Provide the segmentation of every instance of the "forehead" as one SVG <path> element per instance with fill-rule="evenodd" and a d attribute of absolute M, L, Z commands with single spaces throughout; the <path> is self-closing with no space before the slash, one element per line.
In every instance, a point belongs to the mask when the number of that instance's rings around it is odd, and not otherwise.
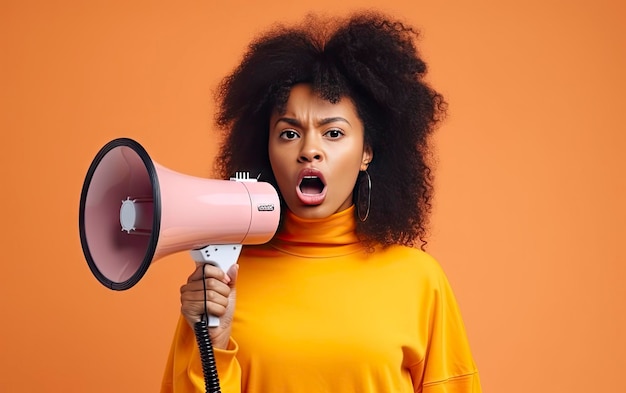
<path fill-rule="evenodd" d="M 273 110 L 273 116 L 279 116 L 309 117 L 322 118 L 340 116 L 353 119 L 358 119 L 356 108 L 353 101 L 348 96 L 343 96 L 338 102 L 334 103 L 324 99 L 312 89 L 310 85 L 306 84 L 297 84 L 292 87 L 287 101 L 281 113 L 277 110 Z"/>

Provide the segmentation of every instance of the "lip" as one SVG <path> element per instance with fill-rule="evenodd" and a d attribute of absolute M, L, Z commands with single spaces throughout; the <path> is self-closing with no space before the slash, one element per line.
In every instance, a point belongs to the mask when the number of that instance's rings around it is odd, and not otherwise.
<path fill-rule="evenodd" d="M 325 179 L 322 172 L 314 168 L 304 168 L 299 172 L 296 188 L 296 194 L 301 203 L 305 205 L 319 205 L 325 201 L 327 188 Z M 301 183 L 304 178 L 309 176 L 313 176 L 319 178 L 325 186 L 319 194 L 306 194 L 301 191 L 300 186 Z"/>

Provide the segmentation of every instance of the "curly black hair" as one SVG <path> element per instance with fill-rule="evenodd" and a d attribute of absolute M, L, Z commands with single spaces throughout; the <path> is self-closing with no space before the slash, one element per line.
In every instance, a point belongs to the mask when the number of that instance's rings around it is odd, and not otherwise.
<path fill-rule="evenodd" d="M 433 191 L 433 181 L 430 158 L 429 136 L 446 113 L 446 101 L 424 79 L 427 67 L 416 49 L 417 31 L 403 23 L 376 12 L 357 12 L 346 18 L 324 18 L 309 14 L 302 24 L 294 26 L 277 25 L 251 43 L 241 62 L 232 73 L 223 79 L 216 93 L 218 108 L 216 123 L 226 133 L 215 164 L 218 174 L 226 179 L 238 171 L 257 171 L 261 180 L 270 182 L 278 189 L 270 167 L 268 151 L 269 119 L 273 110 L 283 111 L 293 85 L 306 82 L 322 98 L 334 103 L 347 96 L 353 101 L 364 126 L 365 142 L 373 151 L 374 157 L 368 169 L 371 179 L 371 210 L 365 223 L 357 219 L 357 232 L 364 241 L 381 243 L 384 247 L 395 243 L 415 247 L 417 240 L 424 248 Z"/>

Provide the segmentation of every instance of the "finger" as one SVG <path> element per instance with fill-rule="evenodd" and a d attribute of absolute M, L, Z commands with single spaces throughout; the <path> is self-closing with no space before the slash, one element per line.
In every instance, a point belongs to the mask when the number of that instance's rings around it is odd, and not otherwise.
<path fill-rule="evenodd" d="M 206 300 L 207 305 L 212 303 L 224 307 L 228 306 L 229 299 L 228 301 L 229 292 L 225 293 L 221 293 L 213 290 L 208 290 L 206 291 L 185 291 L 181 292 L 180 298 L 182 304 L 189 304 L 193 303 L 198 304 L 200 308 L 204 307 L 203 305 Z"/>
<path fill-rule="evenodd" d="M 188 302 L 186 303 L 182 303 L 181 307 L 181 311 L 187 318 L 193 322 L 199 321 L 205 314 L 205 311 L 208 315 L 212 315 L 218 317 L 222 317 L 226 312 L 227 308 L 221 304 L 210 302 L 206 302 L 206 309 L 204 303 L 192 302 Z"/>
<path fill-rule="evenodd" d="M 231 278 L 226 278 L 227 276 L 222 269 L 213 265 L 209 264 L 198 264 L 196 268 L 193 273 L 189 276 L 188 281 L 189 282 L 202 280 L 203 277 L 208 278 L 215 278 L 219 280 L 228 282 Z"/>
<path fill-rule="evenodd" d="M 206 278 L 203 280 L 201 279 L 184 284 L 180 289 L 181 294 L 184 293 L 194 293 L 197 298 L 203 297 L 205 292 L 214 292 L 223 296 L 228 296 L 231 290 L 229 285 L 217 279 L 213 278 Z"/>

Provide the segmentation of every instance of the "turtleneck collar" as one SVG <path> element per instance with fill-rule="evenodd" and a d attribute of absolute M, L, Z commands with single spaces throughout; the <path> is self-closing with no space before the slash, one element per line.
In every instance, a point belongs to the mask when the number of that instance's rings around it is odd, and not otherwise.
<path fill-rule="evenodd" d="M 281 228 L 269 245 L 278 250 L 293 255 L 310 258 L 320 258 L 333 257 L 351 254 L 364 249 L 355 232 L 356 226 L 354 211 L 354 205 L 349 208 L 322 219 L 309 219 L 298 217 L 287 209 Z"/>

